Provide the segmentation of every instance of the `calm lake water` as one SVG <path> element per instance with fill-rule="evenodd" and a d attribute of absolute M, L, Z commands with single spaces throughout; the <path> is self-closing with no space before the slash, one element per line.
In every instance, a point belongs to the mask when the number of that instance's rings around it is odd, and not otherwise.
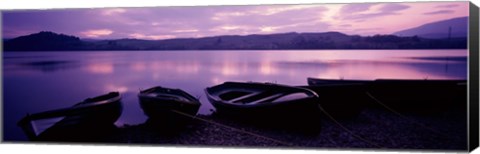
<path fill-rule="evenodd" d="M 199 114 L 210 114 L 213 107 L 207 100 L 204 93 L 204 88 L 228 81 L 243 81 L 272 82 L 293 85 L 307 85 L 306 77 L 311 77 L 341 79 L 374 79 L 378 78 L 423 79 L 466 79 L 467 73 L 467 50 L 307 50 L 271 51 L 109 51 L 87 52 L 3 52 L 3 84 L 4 140 L 8 141 L 19 140 L 26 140 L 26 136 L 15 123 L 28 113 L 33 113 L 70 106 L 89 97 L 97 96 L 112 91 L 120 91 L 123 97 L 124 110 L 116 125 L 121 126 L 125 124 L 141 124 L 147 119 L 140 107 L 137 96 L 139 89 L 144 89 L 158 85 L 166 87 L 183 89 L 194 96 L 199 97 L 202 104 Z"/>

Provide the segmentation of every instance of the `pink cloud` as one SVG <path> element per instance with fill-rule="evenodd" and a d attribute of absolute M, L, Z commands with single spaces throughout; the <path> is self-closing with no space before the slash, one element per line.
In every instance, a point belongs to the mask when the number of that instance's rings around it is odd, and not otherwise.
<path fill-rule="evenodd" d="M 331 29 L 349 34 L 367 35 L 384 34 L 390 34 L 402 30 L 419 26 L 427 23 L 459 17 L 468 16 L 468 2 L 430 2 L 426 3 L 375 3 L 358 5 L 352 4 L 342 5 L 336 14 L 332 13 L 336 17 L 327 22 L 332 23 Z M 445 7 L 449 7 L 451 11 L 445 11 L 439 10 L 439 6 Z M 340 25 L 352 25 L 352 27 L 345 27 Z M 432 12 L 426 12 L 426 10 L 430 10 Z"/>
<path fill-rule="evenodd" d="M 451 8 L 458 7 L 461 5 L 457 4 L 448 4 L 444 5 L 440 5 L 436 6 L 438 8 Z"/>
<path fill-rule="evenodd" d="M 172 32 L 177 33 L 192 33 L 200 31 L 196 29 L 178 29 L 180 30 L 175 30 Z"/>
<path fill-rule="evenodd" d="M 147 39 L 160 39 L 228 35 L 239 35 L 296 32 L 315 32 L 338 31 L 349 34 L 367 35 L 382 34 L 387 34 L 428 23 L 457 17 L 468 16 L 468 2 L 418 2 L 414 3 L 367 3 L 333 4 L 291 5 L 265 5 L 231 6 L 171 7 L 136 8 L 73 9 L 55 10 L 24 10 L 3 12 L 3 36 L 13 37 L 27 33 L 47 30 L 60 33 L 77 35 L 81 37 L 104 39 L 132 38 Z"/>
<path fill-rule="evenodd" d="M 126 12 L 126 9 L 118 8 L 115 8 L 111 9 L 105 9 L 101 11 L 101 14 L 106 16 L 110 16 L 124 13 Z"/>
<path fill-rule="evenodd" d="M 426 12 L 422 14 L 426 15 L 430 15 L 443 14 L 450 14 L 454 12 L 455 11 L 449 10 L 438 10 L 440 11 Z"/>
<path fill-rule="evenodd" d="M 111 35 L 113 32 L 112 30 L 106 29 L 97 29 L 93 30 L 90 30 L 82 32 L 81 33 L 83 36 L 91 38 L 98 38 L 98 37 Z"/>
<path fill-rule="evenodd" d="M 176 38 L 176 36 L 172 35 L 147 35 L 138 33 L 135 33 L 128 35 L 133 38 L 139 39 L 143 39 L 156 40 L 169 39 Z"/>
<path fill-rule="evenodd" d="M 399 14 L 399 11 L 401 11 L 409 8 L 410 6 L 404 4 L 388 3 L 379 3 L 377 4 L 360 4 L 362 5 L 354 4 L 349 4 L 344 6 L 341 10 L 340 14 L 342 19 L 353 20 L 361 20 L 380 17 L 385 16 L 389 16 Z M 374 7 L 374 6 L 378 6 L 379 7 Z"/>

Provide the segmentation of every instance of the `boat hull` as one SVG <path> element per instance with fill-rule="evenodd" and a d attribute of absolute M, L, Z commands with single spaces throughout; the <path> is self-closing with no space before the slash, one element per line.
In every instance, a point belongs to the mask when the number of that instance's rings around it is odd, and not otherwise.
<path fill-rule="evenodd" d="M 374 81 L 364 80 L 353 80 L 335 79 L 327 79 L 311 78 L 307 78 L 307 81 L 308 85 L 312 86 L 316 86 L 333 85 L 351 84 L 367 84 L 372 82 Z"/>
<path fill-rule="evenodd" d="M 247 121 L 258 124 L 278 126 L 291 126 L 302 129 L 307 129 L 318 130 L 320 126 L 321 111 L 319 110 L 318 97 L 314 92 L 304 88 L 287 86 L 274 84 L 254 83 L 248 83 L 226 82 L 226 83 L 212 87 L 210 87 L 205 90 L 208 99 L 216 109 L 216 114 L 229 117 L 236 120 Z M 276 102 L 265 99 L 278 94 L 284 92 L 288 95 L 292 93 L 304 93 L 308 96 L 302 98 Z M 252 92 L 248 94 L 244 94 L 230 98 L 226 93 L 233 93 Z M 260 100 L 267 100 L 257 104 L 249 102 L 257 102 Z"/>
<path fill-rule="evenodd" d="M 357 115 L 366 107 L 371 103 L 371 99 L 365 95 L 366 88 L 364 84 L 358 83 L 347 83 L 345 84 L 329 84 L 323 85 L 305 86 L 301 86 L 301 87 L 309 89 L 317 93 L 319 97 L 319 103 L 326 114 L 328 114 L 336 118 L 346 118 L 351 117 Z"/>
<path fill-rule="evenodd" d="M 149 117 L 148 121 L 152 124 L 177 124 L 182 125 L 191 120 L 197 113 L 201 105 L 201 103 L 195 98 L 189 94 L 179 89 L 173 89 L 161 87 L 154 87 L 140 92 L 139 96 L 140 105 L 145 114 Z M 159 97 L 163 94 L 167 94 L 172 97 Z M 151 94 L 159 94 L 155 96 Z"/>
<path fill-rule="evenodd" d="M 365 90 L 363 93 L 371 99 L 371 105 L 394 110 L 399 111 L 422 113 L 431 113 L 445 110 L 452 107 L 456 107 L 465 108 L 467 95 L 466 80 L 402 80 L 380 79 L 370 81 L 362 80 L 338 80 L 322 79 L 308 78 L 309 85 L 332 85 L 361 84 L 365 86 Z"/>
<path fill-rule="evenodd" d="M 454 107 L 460 107 L 464 108 L 467 103 L 466 100 L 467 95 L 466 90 L 467 89 L 466 84 L 462 84 L 462 82 L 454 81 L 403 81 L 387 80 L 381 81 L 379 80 L 368 86 L 368 95 L 376 100 L 376 102 L 393 109 L 403 111 L 409 111 L 429 113 L 441 111 Z"/>
<path fill-rule="evenodd" d="M 94 141 L 99 140 L 113 131 L 116 127 L 114 124 L 121 115 L 122 109 L 121 97 L 118 92 L 113 92 L 108 94 L 87 99 L 85 101 L 78 103 L 72 107 L 63 109 L 49 111 L 28 115 L 18 122 L 19 126 L 25 131 L 30 140 L 37 141 Z M 34 124 L 34 121 L 39 120 L 52 118 L 56 118 L 59 117 L 62 119 L 46 129 L 42 132 L 36 132 Z"/>

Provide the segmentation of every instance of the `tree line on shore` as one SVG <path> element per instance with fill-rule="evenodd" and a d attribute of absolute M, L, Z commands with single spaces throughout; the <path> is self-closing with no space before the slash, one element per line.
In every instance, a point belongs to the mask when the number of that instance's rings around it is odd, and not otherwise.
<path fill-rule="evenodd" d="M 94 51 L 101 50 L 281 50 L 314 49 L 467 49 L 467 37 L 449 38 L 440 38 L 434 39 L 415 36 L 406 36 L 402 37 L 394 35 L 379 35 L 369 36 L 349 35 L 338 32 L 308 33 L 298 33 L 294 32 L 290 33 L 268 34 L 257 34 L 241 36 L 235 35 L 216 36 L 199 38 L 184 38 L 161 40 L 120 39 L 104 40 L 83 40 L 78 37 L 43 31 L 38 33 L 22 36 L 4 41 L 4 51 L 77 51 L 82 50 L 86 51 L 90 50 Z"/>

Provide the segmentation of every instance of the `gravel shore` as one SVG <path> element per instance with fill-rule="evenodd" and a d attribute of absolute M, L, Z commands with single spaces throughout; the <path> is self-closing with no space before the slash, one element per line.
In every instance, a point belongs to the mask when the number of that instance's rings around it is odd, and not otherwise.
<path fill-rule="evenodd" d="M 398 150 L 446 150 L 461 151 L 467 149 L 467 133 L 466 114 L 459 108 L 451 108 L 442 112 L 425 114 L 407 113 L 399 113 L 379 107 L 371 107 L 363 109 L 358 115 L 345 118 L 330 117 L 324 114 L 320 122 L 322 127 L 316 132 L 306 132 L 295 129 L 286 129 L 280 125 L 272 126 L 268 124 L 262 125 L 258 123 L 241 121 L 215 114 L 209 115 L 200 115 L 184 127 L 154 126 L 148 122 L 138 125 L 126 125 L 115 130 L 109 137 L 102 139 L 102 143 L 106 143 L 134 145 L 173 146 L 178 146 L 249 147 L 275 147 L 280 148 L 323 149 L 327 148 L 342 149 L 375 149 Z"/>
<path fill-rule="evenodd" d="M 298 121 L 307 121 L 293 124 L 285 121 L 277 120 L 273 122 L 269 119 L 259 120 L 263 118 L 245 119 L 215 113 L 210 115 L 198 115 L 194 117 L 186 124 L 175 125 L 176 119 L 169 121 L 158 121 L 148 120 L 144 123 L 136 125 L 112 126 L 100 132 L 100 128 L 96 127 L 83 133 L 72 133 L 85 140 L 80 141 L 52 140 L 51 142 L 97 144 L 154 146 L 240 147 L 268 148 L 311 149 L 347 149 L 396 150 L 461 151 L 465 152 L 467 148 L 467 115 L 465 111 L 466 107 L 460 105 L 442 109 L 437 112 L 415 112 L 399 111 L 377 104 L 369 104 L 352 114 L 343 115 L 339 114 L 331 114 L 340 108 L 322 109 L 321 114 L 317 114 L 322 118 L 298 118 Z"/>

